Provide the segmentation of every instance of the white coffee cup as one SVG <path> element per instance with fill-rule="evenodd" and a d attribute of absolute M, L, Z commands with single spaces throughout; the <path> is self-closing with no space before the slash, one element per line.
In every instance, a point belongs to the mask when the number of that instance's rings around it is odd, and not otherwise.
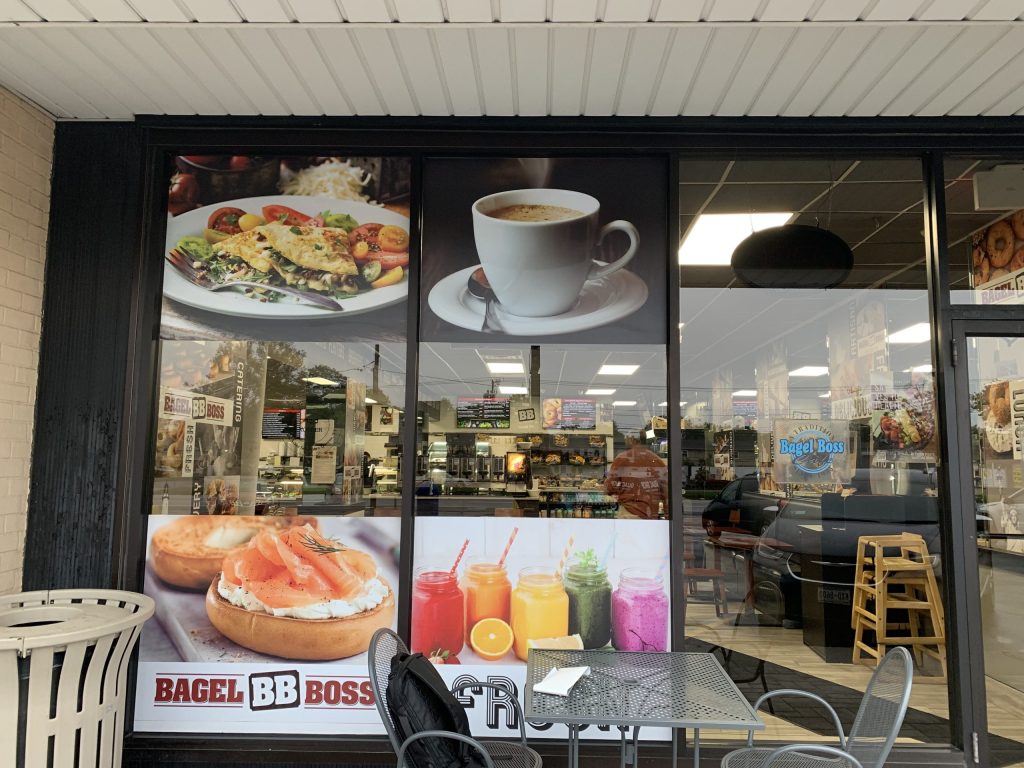
<path fill-rule="evenodd" d="M 615 220 L 599 228 L 600 202 L 590 195 L 570 190 L 536 188 L 506 191 L 482 197 L 473 204 L 472 211 L 476 248 L 490 286 L 506 312 L 517 316 L 544 317 L 564 313 L 574 306 L 586 281 L 602 278 L 622 268 L 634 257 L 639 245 L 639 233 L 629 221 Z M 579 216 L 545 221 L 527 221 L 498 218 L 488 214 L 513 205 L 557 206 L 578 211 Z M 600 245 L 607 233 L 617 230 L 628 234 L 630 243 L 624 255 L 610 264 L 602 264 L 593 260 L 593 248 Z"/>

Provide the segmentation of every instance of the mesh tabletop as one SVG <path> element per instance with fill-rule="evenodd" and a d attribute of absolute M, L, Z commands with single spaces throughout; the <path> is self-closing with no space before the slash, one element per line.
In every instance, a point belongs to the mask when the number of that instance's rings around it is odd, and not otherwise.
<path fill-rule="evenodd" d="M 764 729 L 763 724 L 714 656 L 709 653 L 692 653 L 544 650 L 530 649 L 528 659 L 525 716 L 528 721 L 577 724 L 659 726 L 691 728 Z M 591 674 L 580 679 L 567 697 L 533 692 L 533 685 L 543 679 L 552 668 L 575 667 L 590 666 Z"/>

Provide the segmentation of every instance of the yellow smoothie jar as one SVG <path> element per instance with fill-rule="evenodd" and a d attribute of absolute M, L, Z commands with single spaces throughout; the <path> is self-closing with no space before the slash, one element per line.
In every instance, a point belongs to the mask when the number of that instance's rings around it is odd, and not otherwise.
<path fill-rule="evenodd" d="M 543 567 L 530 567 L 520 570 L 517 585 L 511 595 L 511 624 L 514 636 L 514 650 L 517 657 L 525 661 L 527 657 L 527 641 L 533 639 L 567 636 L 568 632 L 569 601 L 561 579 L 555 572 Z"/>

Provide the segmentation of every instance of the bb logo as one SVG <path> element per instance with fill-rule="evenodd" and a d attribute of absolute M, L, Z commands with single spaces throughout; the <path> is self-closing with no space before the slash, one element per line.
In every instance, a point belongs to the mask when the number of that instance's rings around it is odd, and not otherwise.
<path fill-rule="evenodd" d="M 202 397 L 195 397 L 192 401 L 192 419 L 201 419 L 206 417 L 206 400 Z"/>
<path fill-rule="evenodd" d="M 299 687 L 299 673 L 295 671 L 285 671 L 268 673 L 254 673 L 249 675 L 249 696 L 250 708 L 253 712 L 291 708 L 296 708 L 300 706 Z"/>

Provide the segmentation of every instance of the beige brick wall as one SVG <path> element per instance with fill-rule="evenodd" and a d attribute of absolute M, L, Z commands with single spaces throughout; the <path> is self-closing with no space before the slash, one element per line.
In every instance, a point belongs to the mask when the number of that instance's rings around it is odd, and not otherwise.
<path fill-rule="evenodd" d="M 21 582 L 37 371 L 54 125 L 52 118 L 0 87 L 0 594 L 21 590 Z"/>

